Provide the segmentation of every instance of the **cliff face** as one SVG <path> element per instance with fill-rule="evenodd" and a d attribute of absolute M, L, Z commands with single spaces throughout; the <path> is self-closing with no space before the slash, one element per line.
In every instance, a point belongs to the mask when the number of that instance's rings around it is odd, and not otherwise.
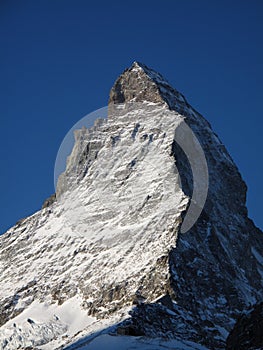
<path fill-rule="evenodd" d="M 246 187 L 235 164 L 207 121 L 187 103 L 186 99 L 159 74 L 142 64 L 136 62 L 117 79 L 110 93 L 108 120 L 98 120 L 92 129 L 76 130 L 74 147 L 67 163 L 67 170 L 58 178 L 57 201 L 51 201 L 40 211 L 11 228 L 0 240 L 1 283 L 0 300 L 1 317 L 0 342 L 7 349 L 14 349 L 16 345 L 39 346 L 46 343 L 52 349 L 59 345 L 74 341 L 76 332 L 87 336 L 102 327 L 127 319 L 114 328 L 117 333 L 181 339 L 198 343 L 213 349 L 223 348 L 229 331 L 244 308 L 262 299 L 263 247 L 262 234 L 247 217 L 246 202 Z M 199 145 L 205 153 L 209 178 L 207 200 L 198 221 L 186 231 L 181 230 L 192 204 L 198 206 L 191 198 L 201 189 L 204 193 L 205 185 L 201 175 L 205 173 L 205 167 L 198 162 Z M 189 153 L 182 149 L 185 135 L 181 133 L 184 123 L 193 131 L 197 139 L 191 139 L 193 151 L 189 162 Z M 68 321 L 65 309 L 74 320 L 74 306 L 83 317 L 83 322 Z"/>
<path fill-rule="evenodd" d="M 248 310 L 240 316 L 231 332 L 230 333 L 227 339 L 227 349 L 232 350 L 244 350 L 263 349 L 263 303 L 261 302 L 249 310 Z"/>

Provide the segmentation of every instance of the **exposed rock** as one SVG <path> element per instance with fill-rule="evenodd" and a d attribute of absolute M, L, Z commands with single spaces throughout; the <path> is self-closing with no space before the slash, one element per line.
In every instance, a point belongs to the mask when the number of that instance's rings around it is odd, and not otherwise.
<path fill-rule="evenodd" d="M 52 205 L 56 200 L 56 194 L 52 194 L 50 197 L 45 200 L 42 206 L 42 209 L 46 208 Z"/>
<path fill-rule="evenodd" d="M 227 339 L 227 350 L 248 350 L 263 349 L 263 303 L 261 302 L 253 307 L 250 311 L 241 315 L 237 321 L 233 329 L 230 333 Z"/>

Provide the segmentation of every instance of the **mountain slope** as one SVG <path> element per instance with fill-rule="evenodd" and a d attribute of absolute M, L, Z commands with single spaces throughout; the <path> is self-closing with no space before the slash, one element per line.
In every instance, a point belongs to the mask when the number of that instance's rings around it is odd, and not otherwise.
<path fill-rule="evenodd" d="M 136 62 L 117 79 L 110 93 L 108 120 L 97 120 L 93 128 L 76 130 L 74 147 L 68 160 L 66 172 L 60 176 L 56 192 L 58 201 L 49 201 L 42 210 L 18 223 L 0 238 L 1 289 L 0 294 L 0 347 L 7 349 L 30 346 L 51 350 L 58 346 L 73 343 L 78 337 L 88 335 L 108 327 L 110 331 L 125 334 L 174 339 L 203 344 L 209 348 L 222 348 L 235 320 L 245 307 L 262 300 L 262 257 L 263 245 L 262 234 L 247 217 L 246 201 L 246 187 L 235 164 L 207 121 L 187 103 L 186 99 L 159 74 L 142 64 Z M 180 228 L 190 204 L 195 181 L 191 168 L 185 154 L 175 141 L 175 132 L 185 122 L 194 132 L 205 153 L 209 174 L 209 191 L 203 212 L 196 224 L 187 233 L 181 233 Z"/>

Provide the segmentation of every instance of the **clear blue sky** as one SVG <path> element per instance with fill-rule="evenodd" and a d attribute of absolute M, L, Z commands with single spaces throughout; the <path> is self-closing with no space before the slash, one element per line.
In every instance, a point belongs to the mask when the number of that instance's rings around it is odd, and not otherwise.
<path fill-rule="evenodd" d="M 262 207 L 263 185 L 262 145 L 263 59 L 263 2 L 259 0 L 214 1 L 208 0 L 169 0 L 159 1 L 135 0 L 131 1 L 37 0 L 1 0 L 0 7 L 0 97 L 1 132 L 0 143 L 1 161 L 0 184 L 0 234 L 20 219 L 38 210 L 44 199 L 54 192 L 53 183 L 54 163 L 59 146 L 68 130 L 81 118 L 90 112 L 106 105 L 110 88 L 119 74 L 135 60 L 141 61 L 160 72 L 179 90 L 185 95 L 190 103 L 207 118 L 230 152 L 248 185 L 248 206 L 250 215 L 258 226 L 263 227 Z"/>

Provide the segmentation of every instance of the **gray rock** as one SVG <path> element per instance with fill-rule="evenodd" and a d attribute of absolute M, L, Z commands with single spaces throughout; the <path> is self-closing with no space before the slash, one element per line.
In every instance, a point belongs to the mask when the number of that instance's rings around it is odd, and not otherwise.
<path fill-rule="evenodd" d="M 52 194 L 50 197 L 45 200 L 42 206 L 42 209 L 46 208 L 52 205 L 56 200 L 56 194 Z"/>

